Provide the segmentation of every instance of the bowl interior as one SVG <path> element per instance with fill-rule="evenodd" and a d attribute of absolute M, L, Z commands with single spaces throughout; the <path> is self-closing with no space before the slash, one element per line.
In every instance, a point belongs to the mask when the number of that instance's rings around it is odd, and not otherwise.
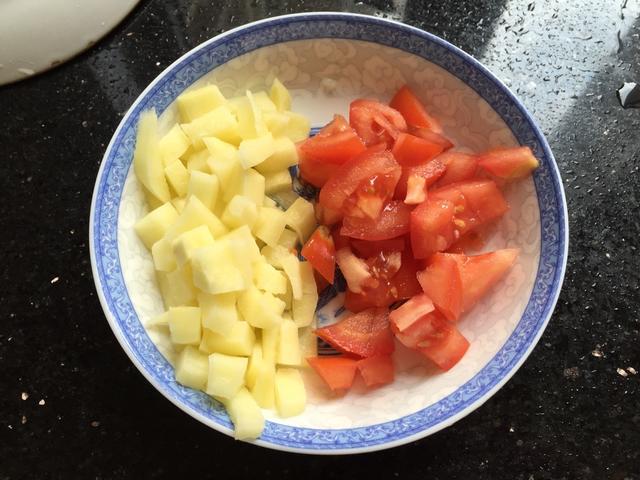
<path fill-rule="evenodd" d="M 136 118 L 143 109 L 153 106 L 161 113 L 160 127 L 167 130 L 175 119 L 173 99 L 185 89 L 209 82 L 217 84 L 226 96 L 265 89 L 276 75 L 293 91 L 294 110 L 309 117 L 314 127 L 322 126 L 336 113 L 346 114 L 349 102 L 358 96 L 386 100 L 403 84 L 409 82 L 459 147 L 477 151 L 496 146 L 529 144 L 544 163 L 534 178 L 506 187 L 505 193 L 512 209 L 493 229 L 484 250 L 516 246 L 522 250 L 517 263 L 503 282 L 461 321 L 460 328 L 472 345 L 463 360 L 446 374 L 438 374 L 419 358 L 399 348 L 396 354 L 397 380 L 391 385 L 368 392 L 359 384 L 343 398 L 331 398 L 313 375 L 307 375 L 309 403 L 303 415 L 285 420 L 267 412 L 268 421 L 261 443 L 272 447 L 311 450 L 352 450 L 400 443 L 444 427 L 486 399 L 509 375 L 535 344 L 550 314 L 559 286 L 563 247 L 562 193 L 556 189 L 557 172 L 543 139 L 503 87 L 494 82 L 485 83 L 487 76 L 477 65 L 461 63 L 467 70 L 455 69 L 460 54 L 430 37 L 422 38 L 419 44 L 435 51 L 387 46 L 378 31 L 368 42 L 347 37 L 355 34 L 346 23 L 342 38 L 327 38 L 323 35 L 279 42 L 228 53 L 229 59 L 215 57 L 216 48 L 200 47 L 212 57 L 192 54 L 170 68 L 164 80 L 153 83 L 125 119 L 106 156 L 98 182 L 93 228 L 105 227 L 111 235 L 93 235 L 99 289 L 105 298 L 107 316 L 128 353 L 152 382 L 175 403 L 209 425 L 228 433 L 231 425 L 222 408 L 207 396 L 175 384 L 171 364 L 174 354 L 165 331 L 142 327 L 163 310 L 150 256 L 132 230 L 133 224 L 146 213 L 143 196 L 130 168 Z M 319 311 L 319 324 L 332 322 L 342 302 L 340 294 Z M 380 20 L 362 19 L 364 30 L 370 33 Z M 406 27 L 382 21 L 393 35 Z M 325 19 L 327 31 L 336 23 Z M 251 43 L 251 31 L 242 40 Z M 105 210 L 112 199 L 111 212 Z"/>

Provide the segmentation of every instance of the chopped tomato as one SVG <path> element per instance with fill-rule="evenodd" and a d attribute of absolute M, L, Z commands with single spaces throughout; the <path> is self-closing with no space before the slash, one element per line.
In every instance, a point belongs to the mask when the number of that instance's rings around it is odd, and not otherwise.
<path fill-rule="evenodd" d="M 389 328 L 388 310 L 384 308 L 372 308 L 349 316 L 332 325 L 315 330 L 316 334 L 322 339 L 340 351 L 362 357 L 369 357 L 377 355 L 390 355 L 394 350 L 393 336 Z"/>
<path fill-rule="evenodd" d="M 400 112 L 386 105 L 374 100 L 360 99 L 352 102 L 350 106 L 349 117 L 350 124 L 355 130 L 366 145 L 374 145 L 381 142 L 390 145 L 396 139 L 399 133 L 407 131 L 407 124 Z"/>
<path fill-rule="evenodd" d="M 462 307 L 463 311 L 469 311 L 483 295 L 505 275 L 515 262 L 519 253 L 519 249 L 503 249 L 492 252 L 474 256 L 469 256 L 457 254 L 446 254 L 446 256 L 457 262 L 460 272 L 462 296 Z"/>
<path fill-rule="evenodd" d="M 431 258 L 428 266 L 424 271 L 418 272 L 417 277 L 420 284 L 424 292 L 428 295 L 435 305 L 438 310 L 450 321 L 457 321 L 462 310 L 463 300 L 463 290 L 461 276 L 457 261 L 446 254 L 436 253 Z"/>
<path fill-rule="evenodd" d="M 452 244 L 455 239 L 454 228 L 454 204 L 448 200 L 434 199 L 430 197 L 423 203 L 417 206 L 411 213 L 410 226 L 410 233 L 412 249 L 416 258 L 426 258 L 436 252 L 444 251 Z"/>
<path fill-rule="evenodd" d="M 388 355 L 380 355 L 362 359 L 357 362 L 357 367 L 367 387 L 376 387 L 391 383 L 394 381 L 394 367 L 392 358 Z"/>
<path fill-rule="evenodd" d="M 328 281 L 321 275 L 315 270 L 313 272 L 316 285 L 317 293 L 319 294 L 324 291 L 324 289 L 330 285 Z"/>
<path fill-rule="evenodd" d="M 422 127 L 427 128 L 437 133 L 442 133 L 442 129 L 438 121 L 430 115 L 427 112 L 423 105 L 413 92 L 405 85 L 398 91 L 390 102 L 390 106 L 400 112 L 408 124 L 417 127 Z"/>
<path fill-rule="evenodd" d="M 391 311 L 389 317 L 395 331 L 404 331 L 426 314 L 431 313 L 434 309 L 434 304 L 427 294 L 424 293 L 413 297 L 396 309 Z"/>
<path fill-rule="evenodd" d="M 350 160 L 337 168 L 331 177 L 322 188 L 320 192 L 319 200 L 322 205 L 335 211 L 341 210 L 346 214 L 362 217 L 376 218 L 386 201 L 392 196 L 398 180 L 401 174 L 401 169 L 394 159 L 391 153 L 386 151 L 373 153 L 366 151 L 364 153 Z"/>
<path fill-rule="evenodd" d="M 361 258 L 367 258 L 375 256 L 382 252 L 404 251 L 405 247 L 405 243 L 404 238 L 395 238 L 387 240 L 371 241 L 353 239 L 350 243 L 353 249 Z"/>
<path fill-rule="evenodd" d="M 311 357 L 306 359 L 309 364 L 324 381 L 334 393 L 343 393 L 351 387 L 355 378 L 356 371 L 358 368 L 358 360 L 340 355 L 342 356 L 333 356 Z"/>
<path fill-rule="evenodd" d="M 410 167 L 402 167 L 402 172 L 397 184 L 396 189 L 393 197 L 398 200 L 405 200 L 408 192 L 408 182 L 411 177 L 425 178 L 425 187 L 429 187 L 433 184 L 445 173 L 446 169 L 445 165 L 436 158 L 433 160 L 424 164 Z"/>
<path fill-rule="evenodd" d="M 333 120 L 327 124 L 318 132 L 316 136 L 329 136 L 334 134 L 341 133 L 352 130 L 352 129 L 345 117 L 343 115 L 335 114 Z"/>
<path fill-rule="evenodd" d="M 525 177 L 538 167 L 539 163 L 532 151 L 529 147 L 525 147 L 503 148 L 499 148 L 487 151 L 479 156 L 479 164 L 484 170 L 497 177 L 507 179 L 515 179 Z"/>
<path fill-rule="evenodd" d="M 301 255 L 309 261 L 315 270 L 319 272 L 331 285 L 334 281 L 336 258 L 335 246 L 332 238 L 327 228 L 323 226 L 319 226 L 307 241 L 301 251 Z"/>
<path fill-rule="evenodd" d="M 485 242 L 481 234 L 477 232 L 472 231 L 462 236 L 448 249 L 447 248 L 447 253 L 454 253 L 463 254 L 471 250 L 478 250 L 482 249 L 485 244 Z"/>
<path fill-rule="evenodd" d="M 345 215 L 340 233 L 345 236 L 369 241 L 386 240 L 401 236 L 409 232 L 410 222 L 410 217 L 413 206 L 396 201 L 390 201 L 381 211 L 379 217 L 375 220 L 368 218 L 361 218 Z"/>
<path fill-rule="evenodd" d="M 416 261 L 411 251 L 405 250 L 402 255 L 402 263 L 400 268 L 392 280 L 392 290 L 394 291 L 396 299 L 401 300 L 410 298 L 422 292 L 422 290 L 417 279 L 417 273 L 418 269 Z"/>
<path fill-rule="evenodd" d="M 346 247 L 350 248 L 350 238 L 347 237 L 340 234 L 340 226 L 337 226 L 332 229 L 331 233 L 334 243 L 336 251 L 340 250 Z"/>
<path fill-rule="evenodd" d="M 422 203 L 426 200 L 427 196 L 427 192 L 426 179 L 419 176 L 413 175 L 408 178 L 407 185 L 407 193 L 403 203 L 411 205 L 416 205 Z"/>
<path fill-rule="evenodd" d="M 392 251 L 382 252 L 382 251 L 377 254 L 366 259 L 365 261 L 374 277 L 379 280 L 389 280 L 400 270 L 402 255 L 400 251 Z"/>
<path fill-rule="evenodd" d="M 338 210 L 335 210 L 325 207 L 320 203 L 316 202 L 314 206 L 315 210 L 316 218 L 319 223 L 326 226 L 330 226 L 335 224 L 342 220 L 343 216 L 342 212 Z"/>
<path fill-rule="evenodd" d="M 423 138 L 406 133 L 400 133 L 395 141 L 392 152 L 398 163 L 403 166 L 413 166 L 425 163 L 442 153 L 443 149 L 441 144 L 428 141 Z"/>
<path fill-rule="evenodd" d="M 442 186 L 457 182 L 465 181 L 475 177 L 478 167 L 478 162 L 476 156 L 460 152 L 448 151 L 437 157 L 446 167 L 446 171 L 442 177 L 438 180 L 438 186 Z"/>
<path fill-rule="evenodd" d="M 448 138 L 441 134 L 433 131 L 427 128 L 412 128 L 410 130 L 413 135 L 417 136 L 426 140 L 432 143 L 436 143 L 442 147 L 442 151 L 446 151 L 454 146 L 452 142 Z"/>
<path fill-rule="evenodd" d="M 378 281 L 373 276 L 369 269 L 369 267 L 365 261 L 355 256 L 349 247 L 343 247 L 336 252 L 336 260 L 343 275 L 347 283 L 349 290 L 355 293 L 361 293 L 365 287 L 374 288 L 378 286 Z"/>
<path fill-rule="evenodd" d="M 305 140 L 299 147 L 304 159 L 319 162 L 335 164 L 341 164 L 358 155 L 364 151 L 366 147 L 353 129 L 341 115 L 336 115 L 333 121 L 326 126 L 316 135 Z"/>
<path fill-rule="evenodd" d="M 324 186 L 331 176 L 336 170 L 336 165 L 304 157 L 304 153 L 300 152 L 298 165 L 301 178 L 308 183 L 316 187 L 320 188 Z"/>

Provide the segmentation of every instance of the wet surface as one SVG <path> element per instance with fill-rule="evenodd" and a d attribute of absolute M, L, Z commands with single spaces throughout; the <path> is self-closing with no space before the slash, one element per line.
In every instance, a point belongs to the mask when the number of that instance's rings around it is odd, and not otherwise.
<path fill-rule="evenodd" d="M 245 2 L 240 6 L 208 0 L 145 1 L 114 32 L 88 52 L 50 72 L 0 90 L 0 176 L 3 267 L 0 276 L 0 478 L 159 478 L 195 475 L 255 478 L 347 478 L 376 475 L 382 478 L 591 479 L 640 479 L 640 261 L 640 204 L 640 110 L 621 108 L 615 93 L 621 85 L 640 79 L 640 4 L 639 0 L 577 1 L 503 0 L 358 2 L 344 1 Z M 174 59 L 205 39 L 246 22 L 278 14 L 311 10 L 347 10 L 400 20 L 438 34 L 479 58 L 520 96 L 547 135 L 563 176 L 568 202 L 571 242 L 566 281 L 551 323 L 525 365 L 490 401 L 457 424 L 427 439 L 386 452 L 347 458 L 314 458 L 278 453 L 234 442 L 187 417 L 155 391 L 132 366 L 108 328 L 95 293 L 90 270 L 87 235 L 90 198 L 101 157 L 121 116 L 145 86 Z"/>

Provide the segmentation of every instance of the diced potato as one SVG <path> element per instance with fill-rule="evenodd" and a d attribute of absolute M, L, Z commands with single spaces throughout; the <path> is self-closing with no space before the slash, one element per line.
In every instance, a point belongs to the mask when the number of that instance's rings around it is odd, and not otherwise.
<path fill-rule="evenodd" d="M 230 244 L 238 246 L 244 257 L 248 258 L 252 263 L 258 261 L 262 260 L 262 256 L 249 227 L 244 225 L 219 238 L 220 241 L 228 241 Z"/>
<path fill-rule="evenodd" d="M 170 272 L 176 269 L 177 265 L 175 257 L 173 253 L 171 242 L 164 238 L 157 241 L 153 246 L 151 250 L 153 260 L 155 269 L 159 271 Z"/>
<path fill-rule="evenodd" d="M 291 286 L 289 282 L 287 280 L 287 286 L 286 290 L 283 294 L 279 294 L 278 297 L 279 298 L 284 302 L 285 302 L 285 311 L 287 311 L 291 312 L 292 310 L 293 302 L 293 298 Z"/>
<path fill-rule="evenodd" d="M 159 287 L 163 298 L 164 304 L 166 308 L 181 306 L 191 306 L 195 305 L 196 296 L 195 289 L 192 278 L 192 271 L 189 265 L 185 265 L 185 267 L 177 269 L 168 273 L 160 271 L 156 272 Z"/>
<path fill-rule="evenodd" d="M 273 200 L 277 203 L 280 208 L 286 209 L 290 207 L 300 196 L 293 190 L 284 190 L 286 191 L 277 192 L 270 195 Z"/>
<path fill-rule="evenodd" d="M 201 312 L 199 307 L 185 306 L 169 307 L 169 326 L 171 341 L 176 344 L 183 345 L 198 345 L 201 340 Z"/>
<path fill-rule="evenodd" d="M 283 211 L 277 208 L 260 207 L 259 214 L 255 225 L 254 232 L 256 236 L 270 246 L 276 246 L 281 235 L 285 228 L 285 224 L 286 220 Z"/>
<path fill-rule="evenodd" d="M 274 365 L 263 360 L 256 367 L 257 370 L 255 383 L 251 389 L 251 393 L 260 407 L 269 409 L 274 408 L 275 402 L 275 374 L 276 370 Z"/>
<path fill-rule="evenodd" d="M 238 134 L 243 139 L 252 139 L 263 135 L 268 132 L 264 123 L 261 110 L 255 101 L 253 94 L 249 90 L 244 97 L 238 97 L 233 99 L 233 107 L 238 120 Z"/>
<path fill-rule="evenodd" d="M 268 131 L 270 131 L 274 137 L 278 137 L 285 136 L 287 127 L 289 123 L 289 116 L 282 112 L 263 112 L 263 119 Z"/>
<path fill-rule="evenodd" d="M 236 305 L 237 293 L 228 293 L 216 295 L 212 295 L 201 292 L 198 296 L 198 302 L 201 309 L 202 317 L 202 327 L 223 336 L 230 335 L 234 326 L 239 320 Z"/>
<path fill-rule="evenodd" d="M 280 300 L 268 292 L 263 292 L 259 290 L 254 286 L 249 286 L 246 290 L 241 293 L 238 298 L 238 309 L 243 318 L 252 326 L 260 328 L 272 328 L 280 324 L 282 320 L 281 316 L 284 310 L 285 304 Z"/>
<path fill-rule="evenodd" d="M 219 353 L 212 353 L 209 357 L 209 366 L 208 379 L 206 389 L 206 393 L 210 395 L 229 399 L 233 398 L 244 385 L 244 379 L 247 367 L 248 360 L 244 357 L 232 356 Z"/>
<path fill-rule="evenodd" d="M 269 197 L 265 195 L 263 202 L 263 206 L 268 207 L 275 208 L 277 207 L 277 203 Z"/>
<path fill-rule="evenodd" d="M 233 256 L 229 243 L 217 241 L 212 245 L 197 249 L 192 255 L 193 280 L 195 285 L 203 291 L 212 294 L 218 294 L 244 290 L 246 286 L 242 273 L 233 262 Z"/>
<path fill-rule="evenodd" d="M 146 247 L 150 250 L 155 242 L 162 238 L 178 218 L 178 213 L 171 203 L 167 202 L 149 213 L 137 222 L 134 227 L 135 231 Z"/>
<path fill-rule="evenodd" d="M 186 204 L 186 200 L 187 199 L 183 198 L 174 197 L 171 201 L 172 204 L 178 213 L 182 213 Z"/>
<path fill-rule="evenodd" d="M 308 138 L 310 131 L 310 123 L 308 118 L 302 115 L 288 111 L 284 113 L 289 117 L 289 121 L 285 130 L 285 135 L 291 139 L 295 143 L 302 141 Z"/>
<path fill-rule="evenodd" d="M 159 201 L 163 203 L 170 201 L 170 192 L 164 174 L 164 167 L 159 147 L 159 143 L 157 127 L 157 117 L 155 111 L 151 110 L 143 112 L 140 116 L 137 128 L 136 144 L 133 157 L 134 169 L 135 175 L 143 186 L 147 189 L 149 193 Z"/>
<path fill-rule="evenodd" d="M 302 366 L 309 367 L 309 365 L 306 359 L 312 357 L 316 357 L 318 354 L 318 336 L 314 333 L 315 327 L 315 322 L 310 325 L 310 326 L 298 329 L 299 344 L 302 362 Z"/>
<path fill-rule="evenodd" d="M 270 89 L 269 96 L 275 106 L 277 110 L 282 112 L 290 110 L 292 102 L 290 93 L 282 83 L 276 78 L 275 78 Z"/>
<path fill-rule="evenodd" d="M 298 234 L 300 241 L 304 244 L 315 229 L 317 225 L 313 206 L 310 202 L 300 196 L 285 212 L 286 224 L 294 230 Z"/>
<path fill-rule="evenodd" d="M 266 113 L 276 112 L 277 110 L 276 106 L 267 93 L 263 90 L 253 93 L 253 100 L 255 104 L 260 109 L 263 114 Z"/>
<path fill-rule="evenodd" d="M 158 200 L 144 185 L 140 185 L 143 192 L 146 202 L 150 210 L 153 210 L 158 208 L 163 205 L 164 202 Z"/>
<path fill-rule="evenodd" d="M 292 253 L 289 250 L 279 245 L 273 246 L 269 246 L 267 245 L 261 249 L 261 254 L 269 264 L 277 268 L 282 269 L 283 265 L 282 260 Z"/>
<path fill-rule="evenodd" d="M 312 324 L 315 318 L 315 313 L 318 301 L 318 296 L 317 292 L 303 292 L 303 293 L 300 299 L 293 299 L 292 304 L 292 314 L 295 324 L 299 327 L 304 327 Z"/>
<path fill-rule="evenodd" d="M 207 383 L 209 366 L 208 357 L 200 352 L 195 348 L 189 345 L 184 348 L 178 355 L 175 365 L 175 377 L 177 382 L 188 387 L 200 390 L 204 390 Z"/>
<path fill-rule="evenodd" d="M 280 332 L 279 324 L 277 327 L 266 329 L 262 329 L 261 334 L 261 342 L 263 359 L 271 364 L 275 364 L 277 357 L 278 344 Z"/>
<path fill-rule="evenodd" d="M 203 149 L 194 152 L 187 157 L 186 158 L 186 167 L 189 172 L 199 171 L 205 173 L 211 173 L 208 161 L 210 156 L 208 150 Z"/>
<path fill-rule="evenodd" d="M 281 259 L 281 264 L 283 269 L 289 280 L 291 286 L 293 298 L 294 300 L 298 300 L 302 298 L 303 291 L 302 290 L 302 283 L 300 269 L 300 262 L 296 256 L 290 253 Z"/>
<path fill-rule="evenodd" d="M 214 239 L 206 225 L 202 225 L 181 234 L 171 243 L 174 256 L 177 263 L 181 267 L 185 264 L 190 261 L 194 251 L 199 248 L 214 244 Z M 166 242 L 166 239 L 161 240 Z"/>
<path fill-rule="evenodd" d="M 191 196 L 188 200 L 183 210 L 170 228 L 166 231 L 166 235 L 169 240 L 173 240 L 179 235 L 202 225 L 206 225 L 213 237 L 216 238 L 227 233 L 227 229 L 217 216 L 215 216 L 196 196 Z"/>
<path fill-rule="evenodd" d="M 259 371 L 260 364 L 264 362 L 262 354 L 262 346 L 260 342 L 256 342 L 254 345 L 249 359 L 247 371 L 245 377 L 245 383 L 249 389 L 253 388 Z"/>
<path fill-rule="evenodd" d="M 275 383 L 275 396 L 276 406 L 278 413 L 281 417 L 290 417 L 300 414 L 304 409 L 306 402 L 306 393 L 303 381 L 299 371 L 294 368 L 279 367 L 276 372 Z"/>
<path fill-rule="evenodd" d="M 287 137 L 281 136 L 273 139 L 273 149 L 270 155 L 260 163 L 256 164 L 255 168 L 261 173 L 264 174 L 278 172 L 286 169 L 298 163 L 298 153 L 295 144 Z"/>
<path fill-rule="evenodd" d="M 292 178 L 289 170 L 285 169 L 277 172 L 269 173 L 265 174 L 265 193 L 269 194 L 278 192 L 292 188 Z"/>
<path fill-rule="evenodd" d="M 146 322 L 145 327 L 168 327 L 169 323 L 169 313 L 170 312 L 166 311 L 161 314 Z"/>
<path fill-rule="evenodd" d="M 313 268 L 310 262 L 306 261 L 301 261 L 299 266 L 300 270 L 301 281 L 302 289 L 303 293 L 317 293 L 317 287 L 315 279 L 314 272 Z"/>
<path fill-rule="evenodd" d="M 179 197 L 183 197 L 186 195 L 189 182 L 189 172 L 182 162 L 177 159 L 167 165 L 164 170 L 167 181 L 173 190 Z"/>
<path fill-rule="evenodd" d="M 285 228 L 278 240 L 277 244 L 289 250 L 296 248 L 298 243 L 298 237 L 296 233 L 289 229 Z"/>
<path fill-rule="evenodd" d="M 186 152 L 190 145 L 189 139 L 183 131 L 179 124 L 175 124 L 159 141 L 159 150 L 165 167 L 177 160 Z"/>
<path fill-rule="evenodd" d="M 246 321 L 237 321 L 232 327 L 230 333 L 223 335 L 214 332 L 204 328 L 200 350 L 206 353 L 221 353 L 229 355 L 242 356 L 249 356 L 252 352 L 255 341 L 255 333 L 252 327 Z"/>
<path fill-rule="evenodd" d="M 262 206 L 265 194 L 265 178 L 253 168 L 245 171 L 243 176 L 240 194 L 252 200 L 256 205 L 258 207 Z"/>
<path fill-rule="evenodd" d="M 238 133 L 238 123 L 236 117 L 226 105 L 222 105 L 189 122 L 181 125 L 184 131 L 190 139 L 195 148 L 198 149 L 204 147 L 203 138 L 215 136 L 226 142 L 234 144 L 238 144 L 240 140 Z"/>
<path fill-rule="evenodd" d="M 276 144 L 271 132 L 266 132 L 259 136 L 243 140 L 240 144 L 238 149 L 240 161 L 244 169 L 254 167 L 263 162 L 268 158 L 273 155 L 276 150 Z"/>
<path fill-rule="evenodd" d="M 228 227 L 232 229 L 245 225 L 252 229 L 258 218 L 258 211 L 255 203 L 246 197 L 239 195 L 235 195 L 226 206 L 222 216 L 223 223 Z"/>
<path fill-rule="evenodd" d="M 280 326 L 280 334 L 277 352 L 277 363 L 281 365 L 298 366 L 301 364 L 301 360 L 298 336 L 298 329 L 295 323 L 289 319 L 284 319 Z"/>
<path fill-rule="evenodd" d="M 213 210 L 218 196 L 219 182 L 216 175 L 207 174 L 199 171 L 193 171 L 188 184 L 187 197 L 194 196 L 198 197 L 207 208 Z"/>
<path fill-rule="evenodd" d="M 207 86 L 188 91 L 180 95 L 176 100 L 182 122 L 189 122 L 226 103 L 225 98 L 216 85 L 208 85 Z"/>
<path fill-rule="evenodd" d="M 228 202 L 234 195 L 239 193 L 242 187 L 243 175 L 243 169 L 239 159 L 237 148 L 230 144 L 213 137 L 209 138 L 205 138 L 204 141 L 210 154 L 208 161 L 208 166 L 218 177 L 223 196 L 224 201 Z"/>
<path fill-rule="evenodd" d="M 239 440 L 246 440 L 258 438 L 264 429 L 264 417 L 261 410 L 253 396 L 248 392 L 246 388 L 241 388 L 236 395 L 225 403 L 229 415 L 234 425 L 234 437 Z"/>
<path fill-rule="evenodd" d="M 261 290 L 269 292 L 275 295 L 286 293 L 287 287 L 287 279 L 282 272 L 276 269 L 264 261 L 262 262 L 256 262 L 253 267 L 254 281 L 256 287 Z"/>

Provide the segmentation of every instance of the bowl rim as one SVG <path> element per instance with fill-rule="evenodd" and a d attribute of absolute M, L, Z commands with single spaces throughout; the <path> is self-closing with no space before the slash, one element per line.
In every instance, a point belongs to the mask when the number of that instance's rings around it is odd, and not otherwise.
<path fill-rule="evenodd" d="M 123 116 L 106 149 L 97 174 L 92 197 L 89 222 L 89 243 L 92 272 L 99 300 L 106 318 L 115 336 L 128 357 L 148 381 L 171 402 L 186 413 L 209 427 L 231 436 L 234 432 L 229 428 L 198 412 L 168 392 L 164 384 L 157 379 L 138 360 L 131 349 L 121 327 L 115 319 L 105 295 L 105 289 L 98 269 L 95 236 L 96 207 L 99 199 L 98 195 L 105 168 L 123 129 L 138 106 L 168 74 L 190 57 L 214 43 L 220 42 L 243 31 L 267 24 L 287 23 L 301 19 L 327 21 L 354 21 L 384 26 L 417 36 L 422 40 L 439 45 L 484 75 L 517 109 L 528 124 L 546 156 L 557 197 L 559 221 L 558 227 L 560 235 L 557 240 L 561 245 L 558 254 L 558 260 L 549 298 L 546 303 L 543 319 L 533 337 L 517 359 L 494 385 L 479 397 L 449 417 L 432 426 L 428 426 L 417 432 L 392 440 L 358 447 L 338 448 L 309 448 L 295 447 L 260 439 L 248 443 L 283 451 L 312 454 L 350 454 L 371 452 L 406 444 L 433 434 L 455 423 L 485 403 L 511 378 L 533 351 L 549 322 L 560 294 L 566 270 L 569 244 L 569 233 L 567 205 L 560 172 L 547 140 L 534 119 L 523 104 L 498 77 L 473 57 L 462 50 L 437 36 L 418 28 L 393 20 L 355 13 L 333 12 L 307 12 L 276 16 L 248 23 L 224 32 L 201 43 L 181 56 L 161 72 L 138 96 Z M 252 50 L 267 46 L 262 44 Z M 541 259 L 538 265 L 537 280 L 540 267 Z M 272 43 L 285 43 L 292 40 Z M 469 88 L 473 87 L 462 80 Z M 396 421 L 406 417 L 399 417 Z M 483 98 L 482 94 L 475 90 Z"/>

